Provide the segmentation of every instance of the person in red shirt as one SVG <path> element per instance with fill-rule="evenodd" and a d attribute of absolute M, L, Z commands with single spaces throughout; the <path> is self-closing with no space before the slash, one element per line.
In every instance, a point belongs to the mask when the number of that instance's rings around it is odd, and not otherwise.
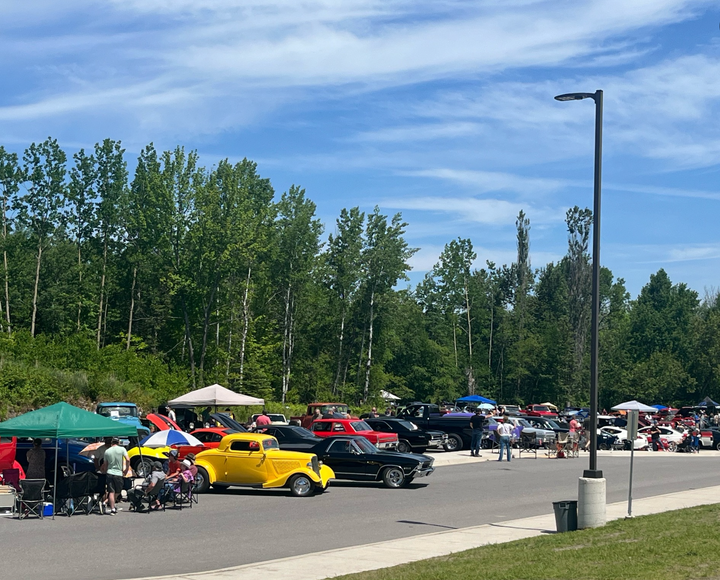
<path fill-rule="evenodd" d="M 267 426 L 271 424 L 271 420 L 268 416 L 266 411 L 263 411 L 261 415 L 257 418 L 255 422 L 257 427 L 259 428 L 260 427 Z"/>

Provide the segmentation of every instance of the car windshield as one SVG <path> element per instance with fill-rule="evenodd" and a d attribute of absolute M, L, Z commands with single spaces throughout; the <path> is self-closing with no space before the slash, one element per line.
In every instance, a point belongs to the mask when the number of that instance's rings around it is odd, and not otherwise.
<path fill-rule="evenodd" d="M 262 440 L 263 449 L 266 451 L 272 449 L 279 449 L 279 446 L 277 440 L 273 438 L 268 438 Z"/>
<path fill-rule="evenodd" d="M 321 414 L 326 414 L 331 408 L 336 413 L 348 414 L 348 405 L 336 404 L 334 405 L 325 405 L 321 407 Z"/>
<path fill-rule="evenodd" d="M 533 424 L 528 421 L 524 419 L 518 419 L 517 422 L 518 424 L 523 426 L 524 427 L 533 427 Z"/>
<path fill-rule="evenodd" d="M 377 451 L 376 447 L 372 444 L 366 439 L 362 438 L 357 439 L 352 442 L 364 453 L 376 453 Z"/>
<path fill-rule="evenodd" d="M 137 417 L 137 408 L 133 406 L 105 406 L 98 409 L 98 414 L 108 417 Z"/>
<path fill-rule="evenodd" d="M 365 431 L 372 431 L 373 429 L 364 421 L 355 421 L 350 423 L 352 427 L 356 432 Z"/>
<path fill-rule="evenodd" d="M 548 420 L 547 423 L 552 429 L 557 429 L 562 427 L 557 422 Z"/>
<path fill-rule="evenodd" d="M 408 421 L 402 420 L 397 422 L 405 428 L 411 431 L 414 431 L 419 429 L 416 425 Z"/>
<path fill-rule="evenodd" d="M 534 411 L 540 412 L 544 412 L 549 411 L 549 408 L 545 406 L 541 405 L 535 405 L 533 408 Z"/>
<path fill-rule="evenodd" d="M 304 438 L 314 439 L 317 437 L 314 433 L 309 430 L 305 428 L 296 426 L 292 428 L 292 431 L 296 436 Z"/>

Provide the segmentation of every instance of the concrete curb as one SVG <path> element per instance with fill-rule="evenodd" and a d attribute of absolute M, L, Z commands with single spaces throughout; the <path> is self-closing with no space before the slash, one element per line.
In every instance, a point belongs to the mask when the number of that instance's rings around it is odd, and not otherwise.
<path fill-rule="evenodd" d="M 554 532 L 555 528 L 554 514 L 538 516 L 454 530 L 449 530 L 394 540 L 315 553 L 205 572 L 177 575 L 146 577 L 138 580 L 264 580 L 271 576 L 275 580 L 321 580 L 343 575 L 379 569 L 450 554 L 486 545 L 508 542 Z M 633 516 L 647 515 L 696 506 L 720 503 L 720 486 L 710 487 L 633 500 Z M 607 504 L 607 521 L 626 517 L 627 502 Z M 480 458 L 475 461 L 488 460 Z"/>

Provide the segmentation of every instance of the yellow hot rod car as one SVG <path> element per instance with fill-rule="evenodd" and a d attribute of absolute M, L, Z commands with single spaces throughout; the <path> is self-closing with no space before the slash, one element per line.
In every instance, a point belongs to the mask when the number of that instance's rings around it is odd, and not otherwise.
<path fill-rule="evenodd" d="M 288 487 L 294 496 L 305 496 L 324 491 L 330 479 L 335 477 L 334 473 L 327 465 L 322 465 L 314 454 L 280 450 L 276 438 L 267 435 L 250 433 L 237 433 L 224 436 L 217 449 L 211 449 L 198 454 L 196 460 L 198 472 L 196 478 L 196 492 L 205 492 L 211 487 L 243 486 L 262 488 L 277 488 Z"/>

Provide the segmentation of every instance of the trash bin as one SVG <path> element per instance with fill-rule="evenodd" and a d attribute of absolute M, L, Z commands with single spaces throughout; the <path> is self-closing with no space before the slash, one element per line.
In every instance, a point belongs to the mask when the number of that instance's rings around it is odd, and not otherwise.
<path fill-rule="evenodd" d="M 553 502 L 553 506 L 556 523 L 557 532 L 577 531 L 577 500 L 567 500 L 563 501 Z"/>

